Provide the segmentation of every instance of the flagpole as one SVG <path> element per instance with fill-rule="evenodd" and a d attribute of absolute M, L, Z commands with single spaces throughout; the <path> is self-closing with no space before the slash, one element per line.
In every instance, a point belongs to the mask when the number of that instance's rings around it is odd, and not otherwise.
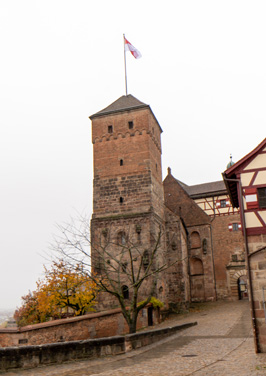
<path fill-rule="evenodd" d="M 128 95 L 127 86 L 127 75 L 126 62 L 126 58 L 125 43 L 125 34 L 123 34 L 123 38 L 124 50 L 124 60 L 125 76 L 125 82 L 126 96 Z"/>

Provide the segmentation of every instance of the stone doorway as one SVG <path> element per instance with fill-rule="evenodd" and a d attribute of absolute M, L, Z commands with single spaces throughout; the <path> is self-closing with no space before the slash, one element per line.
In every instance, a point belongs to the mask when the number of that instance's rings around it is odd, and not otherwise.
<path fill-rule="evenodd" d="M 247 277 L 248 276 L 244 275 L 240 277 L 239 277 L 237 282 L 238 284 L 238 294 L 239 300 L 248 299 L 247 281 Z"/>
<path fill-rule="evenodd" d="M 237 271 L 231 267 L 231 269 L 227 268 L 228 276 L 229 290 L 230 298 L 233 300 L 247 299 L 248 297 L 247 284 L 247 273 L 244 265 L 243 264 L 243 269 Z M 241 288 L 244 291 L 240 291 Z"/>
<path fill-rule="evenodd" d="M 148 307 L 148 326 L 153 326 L 153 307 L 151 306 L 152 307 Z"/>

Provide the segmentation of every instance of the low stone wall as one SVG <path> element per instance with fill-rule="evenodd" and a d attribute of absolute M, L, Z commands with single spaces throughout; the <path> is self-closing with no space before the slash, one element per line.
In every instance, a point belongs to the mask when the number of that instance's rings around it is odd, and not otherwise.
<path fill-rule="evenodd" d="M 42 345 L 44 344 L 71 341 L 83 340 L 121 335 L 128 333 L 128 327 L 122 314 L 120 309 L 114 309 L 108 311 L 93 313 L 87 315 L 65 319 L 57 320 L 23 327 L 18 329 L 12 328 L 0 329 L 0 347 L 6 347 L 32 345 Z M 148 305 L 147 308 L 143 309 L 139 315 L 137 326 L 138 329 L 148 326 L 148 316 L 147 311 L 149 307 Z M 153 323 L 156 324 L 159 322 L 159 315 L 157 310 L 153 310 Z"/>
<path fill-rule="evenodd" d="M 123 336 L 119 336 L 81 341 L 75 341 L 60 343 L 45 344 L 40 346 L 30 346 L 14 347 L 0 348 L 0 373 L 6 372 L 7 370 L 19 368 L 34 368 L 43 365 L 48 365 L 83 359 L 91 359 L 111 355 L 117 355 L 148 345 L 165 337 L 175 333 L 180 330 L 185 329 L 198 323 L 194 322 L 177 326 L 138 333 Z"/>
<path fill-rule="evenodd" d="M 197 322 L 192 322 L 194 323 L 189 323 L 175 326 L 173 327 L 169 327 L 158 329 L 148 331 L 144 331 L 139 333 L 129 334 L 125 336 L 125 348 L 126 352 L 145 346 L 149 345 L 162 339 L 165 337 L 175 334 L 177 331 L 188 328 L 192 326 L 197 325 Z"/>
<path fill-rule="evenodd" d="M 82 341 L 77 341 L 61 343 L 56 343 L 39 346 L 28 346 L 18 347 L 0 348 L 0 371 L 6 371 L 10 369 L 21 368 L 34 368 L 43 365 L 47 365 L 83 359 L 97 358 L 103 356 L 120 354 L 125 352 L 125 338 L 121 336 Z"/>

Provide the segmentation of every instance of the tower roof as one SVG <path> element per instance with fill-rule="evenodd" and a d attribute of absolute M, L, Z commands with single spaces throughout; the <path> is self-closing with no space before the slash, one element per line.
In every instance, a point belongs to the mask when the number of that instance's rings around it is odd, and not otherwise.
<path fill-rule="evenodd" d="M 144 107 L 151 108 L 146 104 L 140 101 L 136 98 L 130 94 L 122 96 L 105 108 L 98 112 L 90 116 L 90 119 L 100 116 L 107 115 L 112 113 L 141 108 L 146 108 Z"/>
<path fill-rule="evenodd" d="M 146 108 L 149 109 L 157 123 L 159 127 L 161 132 L 163 132 L 163 131 L 158 121 L 152 111 L 149 105 L 148 105 L 134 97 L 134 96 L 130 94 L 128 95 L 124 95 L 119 98 L 111 104 L 105 108 L 94 114 L 89 117 L 91 120 L 97 117 L 108 115 L 120 112 L 131 110 L 137 110 L 142 108 Z"/>
<path fill-rule="evenodd" d="M 230 154 L 230 160 L 228 164 L 227 165 L 227 169 L 228 169 L 235 164 L 234 163 L 232 160 L 232 154 Z"/>

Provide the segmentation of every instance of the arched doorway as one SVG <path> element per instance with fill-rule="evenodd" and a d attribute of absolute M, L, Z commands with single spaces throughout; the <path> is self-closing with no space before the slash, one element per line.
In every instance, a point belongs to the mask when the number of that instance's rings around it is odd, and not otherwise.
<path fill-rule="evenodd" d="M 242 268 L 244 269 L 238 271 L 233 274 L 231 274 L 230 281 L 231 298 L 236 300 L 239 299 L 239 300 L 248 298 L 247 279 L 247 274 L 246 269 Z"/>
<path fill-rule="evenodd" d="M 237 282 L 238 284 L 238 294 L 239 300 L 247 299 L 248 298 L 247 281 L 247 276 L 245 275 L 241 275 L 243 276 L 239 277 Z"/>

